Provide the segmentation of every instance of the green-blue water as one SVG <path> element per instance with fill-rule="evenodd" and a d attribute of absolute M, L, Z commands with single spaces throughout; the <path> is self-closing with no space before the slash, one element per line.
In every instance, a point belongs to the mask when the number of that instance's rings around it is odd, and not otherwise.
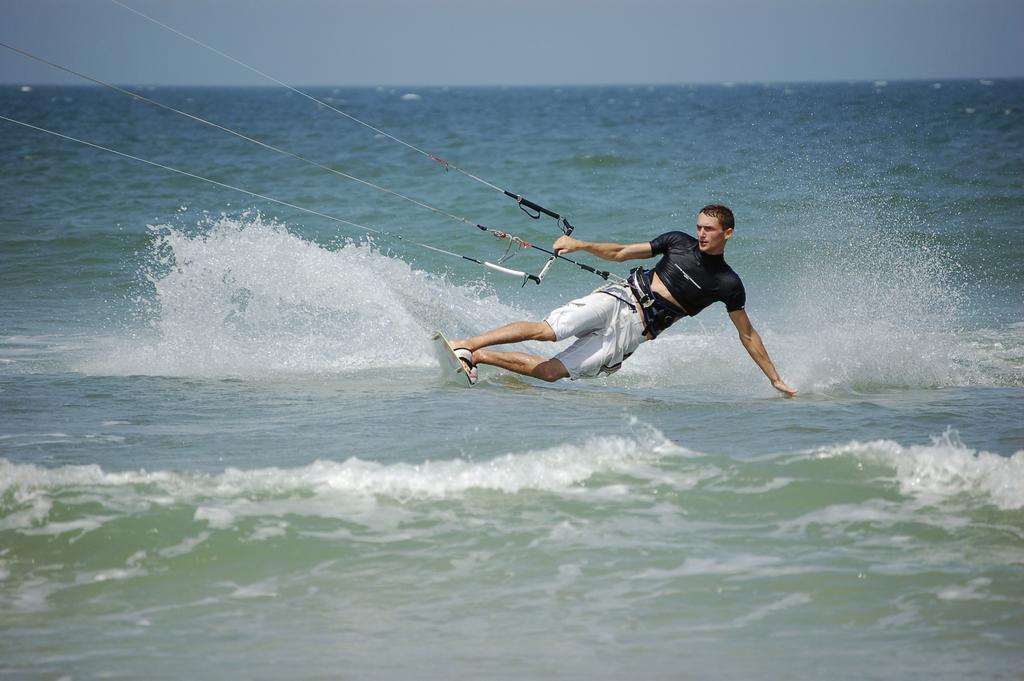
<path fill-rule="evenodd" d="M 322 88 L 313 94 L 489 180 L 565 213 L 585 240 L 634 242 L 693 225 L 702 204 L 731 204 L 739 224 L 725 256 L 745 281 L 750 316 L 798 399 L 781 399 L 746 355 L 721 305 L 643 345 L 613 378 L 547 385 L 487 368 L 473 390 L 442 385 L 429 348 L 434 328 L 456 337 L 546 312 L 601 282 L 561 262 L 538 287 L 402 241 L 366 238 L 360 231 L 0 121 L 0 674 L 13 678 L 860 679 L 1018 679 L 1024 653 L 1024 81 L 677 87 L 361 90 Z M 502 244 L 470 227 L 104 89 L 8 87 L 0 90 L 0 114 L 482 260 L 501 257 Z M 276 89 L 148 88 L 144 95 L 472 219 L 545 245 L 558 235 L 551 220 L 530 221 L 507 198 L 295 95 Z M 507 264 L 537 272 L 544 256 L 523 251 Z"/>

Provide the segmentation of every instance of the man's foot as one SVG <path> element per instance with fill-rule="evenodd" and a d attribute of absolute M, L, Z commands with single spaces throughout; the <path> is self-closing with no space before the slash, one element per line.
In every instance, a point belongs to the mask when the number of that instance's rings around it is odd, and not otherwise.
<path fill-rule="evenodd" d="M 465 366 L 466 372 L 471 384 L 475 384 L 477 382 L 478 374 L 476 365 L 473 360 L 473 353 L 469 349 L 461 347 L 453 348 L 453 351 L 456 356 Z"/>

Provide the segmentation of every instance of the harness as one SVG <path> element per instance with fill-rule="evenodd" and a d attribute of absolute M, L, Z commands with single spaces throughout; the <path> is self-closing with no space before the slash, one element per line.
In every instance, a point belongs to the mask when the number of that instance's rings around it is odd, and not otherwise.
<path fill-rule="evenodd" d="M 627 282 L 643 313 L 644 333 L 653 339 L 670 326 L 679 318 L 688 314 L 652 290 L 647 272 L 640 266 L 631 270 Z"/>

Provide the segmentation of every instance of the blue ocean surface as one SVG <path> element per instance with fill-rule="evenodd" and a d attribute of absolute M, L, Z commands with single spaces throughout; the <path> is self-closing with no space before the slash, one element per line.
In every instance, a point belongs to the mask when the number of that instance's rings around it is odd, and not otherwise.
<path fill-rule="evenodd" d="M 567 215 L 583 240 L 635 243 L 674 229 L 692 231 L 701 205 L 730 204 L 738 224 L 725 256 L 746 284 L 748 313 L 796 398 L 779 396 L 745 353 L 721 304 L 677 324 L 605 379 L 547 384 L 486 367 L 472 390 L 443 383 L 431 352 L 434 329 L 459 338 L 519 319 L 537 319 L 603 281 L 562 261 L 537 286 L 411 242 L 495 262 L 508 244 L 462 222 L 102 87 L 2 87 L 1 115 L 321 213 L 271 202 L 0 120 L 0 676 L 21 679 L 625 679 L 1019 679 L 1024 660 L 1024 80 L 534 88 L 310 89 L 321 100 L 490 182 Z M 553 219 L 531 220 L 505 195 L 284 88 L 137 88 L 139 94 L 545 248 L 560 234 Z M 536 274 L 546 256 L 525 248 L 504 263 Z M 576 253 L 580 261 L 624 275 L 629 268 Z M 560 346 L 529 342 L 518 349 L 550 356 Z"/>

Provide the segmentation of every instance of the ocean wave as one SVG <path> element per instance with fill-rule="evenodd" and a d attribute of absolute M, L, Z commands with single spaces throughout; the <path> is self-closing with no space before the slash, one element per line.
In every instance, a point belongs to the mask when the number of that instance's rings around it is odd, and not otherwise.
<path fill-rule="evenodd" d="M 846 444 L 821 448 L 814 454 L 820 458 L 851 457 L 864 462 L 879 464 L 895 470 L 895 480 L 901 493 L 917 498 L 925 502 L 937 502 L 965 495 L 978 497 L 1002 510 L 1015 510 L 1024 508 L 1024 449 L 1008 457 L 973 449 L 963 444 L 955 431 L 948 431 L 942 435 L 933 437 L 931 444 L 905 446 L 889 440 L 877 440 L 864 443 L 854 441 Z"/>
<path fill-rule="evenodd" d="M 465 500 L 481 492 L 514 496 L 530 492 L 575 496 L 592 504 L 627 503 L 646 507 L 672 498 L 697 513 L 711 513 L 723 503 L 759 506 L 771 515 L 795 502 L 803 511 L 790 524 L 894 523 L 918 512 L 923 505 L 994 506 L 1007 512 L 1024 508 L 1024 450 L 1008 457 L 970 449 L 952 432 L 936 437 L 930 445 L 903 445 L 887 440 L 848 443 L 750 460 L 694 452 L 666 439 L 658 430 L 636 424 L 627 435 L 609 435 L 522 452 L 512 452 L 483 461 L 458 458 L 410 463 L 382 463 L 357 457 L 341 461 L 321 460 L 296 468 L 227 469 L 220 473 L 161 471 L 106 471 L 96 464 L 49 467 L 0 459 L 0 529 L 37 534 L 86 533 L 123 514 L 131 515 L 158 508 L 187 507 L 195 520 L 217 530 L 233 526 L 239 518 L 253 516 L 282 518 L 289 514 L 339 518 L 386 516 L 378 502 L 397 509 L 408 503 Z M 868 498 L 849 497 L 818 505 L 805 498 L 809 485 L 832 486 L 838 477 L 861 488 Z M 888 485 L 893 485 L 913 503 L 887 497 Z M 857 467 L 824 465 L 823 461 L 855 460 Z M 83 515 L 56 512 L 57 508 L 82 506 Z"/>
<path fill-rule="evenodd" d="M 388 499 L 400 502 L 457 498 L 475 491 L 515 494 L 526 491 L 569 493 L 581 490 L 596 475 L 628 473 L 667 456 L 687 453 L 652 429 L 639 435 L 595 437 L 578 444 L 563 444 L 541 450 L 506 454 L 481 463 L 461 459 L 385 464 L 353 457 L 341 462 L 321 460 L 299 468 L 228 469 L 219 474 L 154 471 L 109 472 L 94 464 L 52 468 L 0 459 L 0 529 L 37 530 L 45 524 L 53 531 L 94 529 L 100 524 L 67 528 L 48 519 L 56 500 L 71 504 L 79 494 L 86 494 L 90 501 L 101 500 L 104 510 L 129 511 L 183 504 L 196 506 L 195 518 L 220 529 L 231 525 L 237 515 L 273 513 L 277 501 L 297 500 L 299 504 L 280 506 L 291 512 L 309 511 L 333 516 L 330 507 L 342 498 L 357 500 Z"/>

